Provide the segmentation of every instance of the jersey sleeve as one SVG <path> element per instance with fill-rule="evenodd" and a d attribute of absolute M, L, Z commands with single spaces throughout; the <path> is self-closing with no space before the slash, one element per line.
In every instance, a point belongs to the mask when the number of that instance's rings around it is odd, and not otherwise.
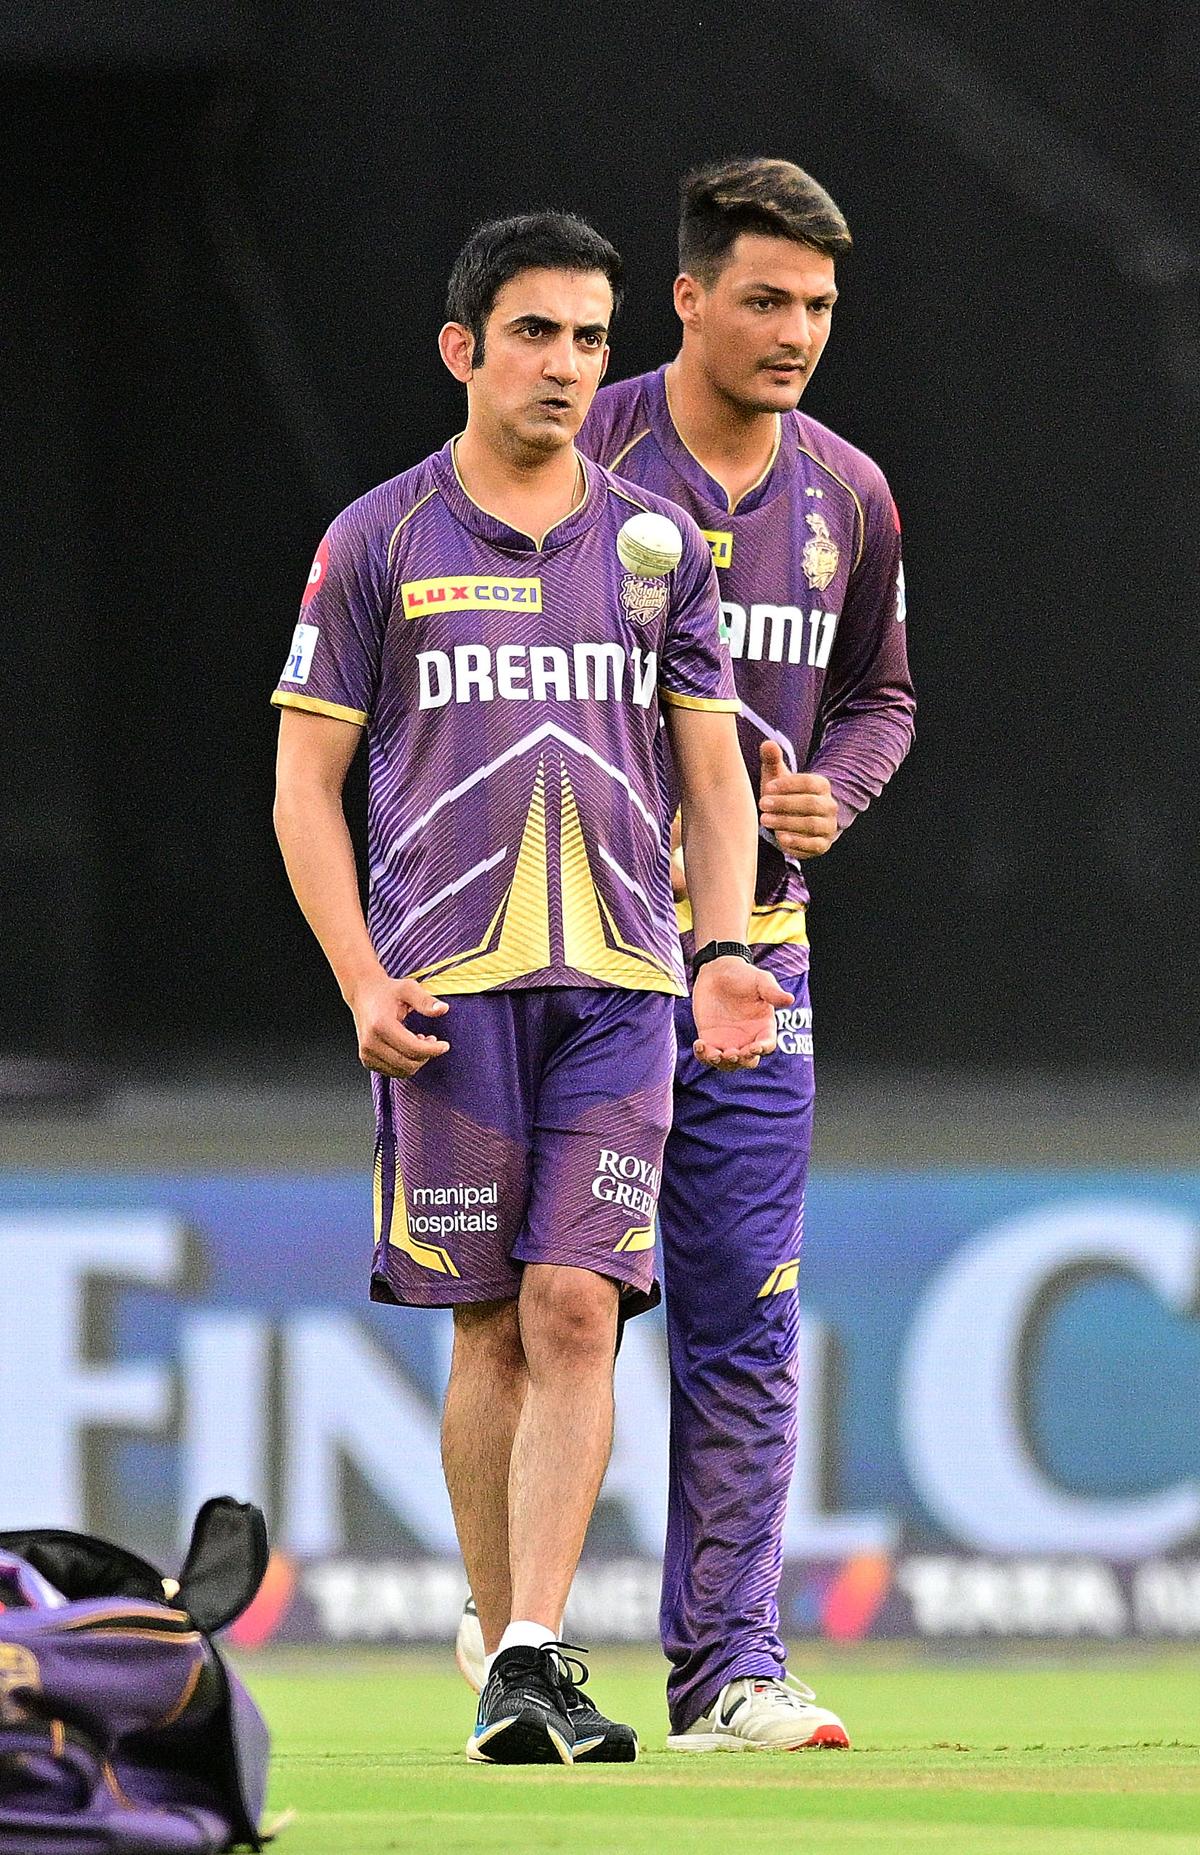
<path fill-rule="evenodd" d="M 818 716 L 819 744 L 807 769 L 827 776 L 838 808 L 839 830 L 843 830 L 878 796 L 907 753 L 914 737 L 915 698 L 908 664 L 905 597 L 899 515 L 882 474 L 865 500 L 863 554 L 850 577 Z"/>
<path fill-rule="evenodd" d="M 673 576 L 672 598 L 660 670 L 659 694 L 663 703 L 684 708 L 740 713 L 727 643 L 721 634 L 720 596 L 710 549 L 694 523 L 679 511 L 674 512 L 684 537 L 684 552 Z"/>
<path fill-rule="evenodd" d="M 386 618 L 386 562 L 379 560 L 371 528 L 355 505 L 336 519 L 319 545 L 301 601 L 299 618 L 281 677 L 271 700 L 276 707 L 298 708 L 366 727 L 372 713 L 379 677 Z"/>

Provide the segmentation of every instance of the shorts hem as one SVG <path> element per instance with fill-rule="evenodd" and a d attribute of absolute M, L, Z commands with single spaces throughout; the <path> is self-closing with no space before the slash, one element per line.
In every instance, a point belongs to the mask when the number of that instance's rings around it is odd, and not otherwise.
<path fill-rule="evenodd" d="M 375 1274 L 370 1279 L 369 1298 L 374 1303 L 419 1309 L 432 1309 L 516 1299 L 519 1292 L 520 1280 L 482 1286 L 476 1283 L 463 1281 L 441 1287 L 430 1297 L 412 1298 L 406 1295 L 386 1276 Z"/>
<path fill-rule="evenodd" d="M 385 1274 L 375 1273 L 370 1277 L 369 1298 L 373 1303 L 419 1309 L 432 1309 L 518 1299 L 521 1279 L 484 1285 L 463 1281 L 441 1285 L 427 1298 L 410 1298 Z M 661 1287 L 656 1278 L 648 1284 L 614 1268 L 596 1268 L 594 1259 L 559 1257 L 514 1258 L 518 1263 L 547 1261 L 559 1266 L 580 1268 L 614 1281 L 620 1290 L 620 1314 L 622 1323 L 657 1306 L 661 1300 Z"/>

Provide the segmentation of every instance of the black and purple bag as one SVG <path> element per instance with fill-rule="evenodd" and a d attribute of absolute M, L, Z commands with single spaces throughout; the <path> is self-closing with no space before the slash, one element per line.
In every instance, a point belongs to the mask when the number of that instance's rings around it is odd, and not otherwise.
<path fill-rule="evenodd" d="M 258 1508 L 223 1497 L 205 1503 L 198 1516 L 175 1597 L 151 1564 L 107 1541 L 59 1530 L 0 1531 L 0 1855 L 215 1855 L 240 1845 L 259 1850 L 270 1741 L 260 1712 L 210 1638 L 249 1605 L 265 1573 L 268 1555 L 265 1522 Z"/>

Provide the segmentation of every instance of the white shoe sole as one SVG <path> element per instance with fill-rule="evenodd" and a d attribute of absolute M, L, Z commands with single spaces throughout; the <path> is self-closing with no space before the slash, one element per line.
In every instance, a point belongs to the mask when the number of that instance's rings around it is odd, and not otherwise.
<path fill-rule="evenodd" d="M 467 1759 L 471 1762 L 486 1764 L 506 1764 L 527 1765 L 554 1764 L 554 1758 L 547 1755 L 536 1733 L 524 1733 L 519 1742 L 523 1751 L 532 1748 L 533 1756 L 512 1755 L 511 1751 L 496 1758 L 486 1750 L 490 1742 L 513 1726 L 517 1716 L 512 1716 L 487 1728 L 481 1736 L 473 1732 L 468 1739 L 465 1749 Z M 572 1766 L 574 1762 L 572 1749 L 554 1727 L 547 1724 L 543 1730 L 545 1738 L 561 1765 Z"/>
<path fill-rule="evenodd" d="M 849 1750 L 850 1742 L 843 1729 L 836 1726 L 823 1725 L 815 1729 L 810 1737 L 790 1743 L 768 1743 L 753 1740 L 728 1732 L 669 1734 L 666 1740 L 666 1750 L 681 1752 L 792 1752 L 808 1750 Z"/>

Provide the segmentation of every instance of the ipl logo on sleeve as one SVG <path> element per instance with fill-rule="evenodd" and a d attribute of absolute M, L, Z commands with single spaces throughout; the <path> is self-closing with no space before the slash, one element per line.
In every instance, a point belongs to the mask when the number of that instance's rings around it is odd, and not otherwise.
<path fill-rule="evenodd" d="M 311 669 L 315 649 L 319 634 L 318 627 L 301 622 L 296 625 L 291 646 L 281 680 L 302 685 L 307 682 Z"/>

